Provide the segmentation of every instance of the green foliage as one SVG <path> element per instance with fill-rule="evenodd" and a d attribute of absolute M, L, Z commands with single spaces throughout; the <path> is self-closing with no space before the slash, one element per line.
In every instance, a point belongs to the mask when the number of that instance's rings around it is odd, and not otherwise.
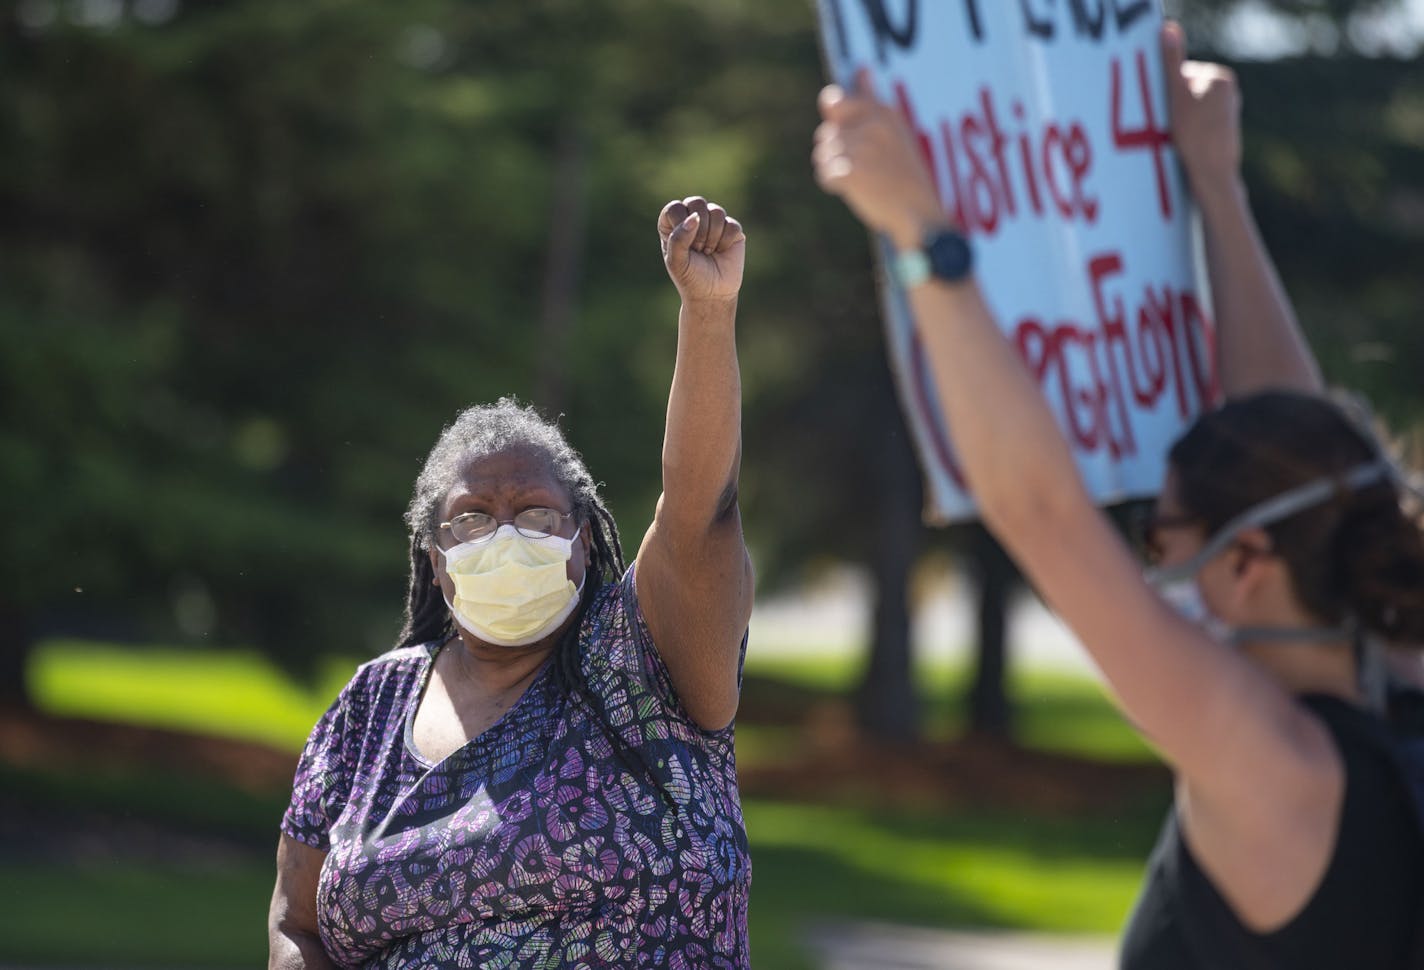
<path fill-rule="evenodd" d="M 0 656 L 23 649 L 26 631 L 251 644 L 301 669 L 323 654 L 370 655 L 391 642 L 402 606 L 406 550 L 400 514 L 423 453 L 460 406 L 512 392 L 560 411 L 635 546 L 657 498 L 662 418 L 673 356 L 675 299 L 657 258 L 651 221 L 665 199 L 694 191 L 722 200 L 748 224 L 750 261 L 740 320 L 746 435 L 742 504 L 764 591 L 828 558 L 871 559 L 885 506 L 914 500 L 886 490 L 887 437 L 904 433 L 883 356 L 865 236 L 839 204 L 811 185 L 807 155 L 821 73 L 808 0 L 708 4 L 682 0 L 537 0 L 503 5 L 452 0 L 182 3 L 170 19 L 138 16 L 155 4 L 117 4 L 113 23 L 80 22 L 90 6 L 33 0 L 0 24 L 0 468 L 13 514 L 0 542 Z M 1404 64 L 1348 59 L 1245 66 L 1250 178 L 1267 233 L 1332 377 L 1363 386 L 1399 421 L 1417 420 L 1419 340 L 1421 88 Z M 556 227 L 573 226 L 571 319 L 554 314 L 550 240 Z"/>
<path fill-rule="evenodd" d="M 1424 80 L 1413 61 L 1353 58 L 1303 59 L 1237 66 L 1245 96 L 1246 175 L 1264 235 L 1280 267 L 1303 324 L 1331 382 L 1366 394 L 1399 431 L 1424 424 L 1424 391 L 1418 376 L 1424 357 L 1424 276 L 1419 269 L 1424 263 Z"/>
<path fill-rule="evenodd" d="M 1351 52 L 1357 47 L 1357 30 L 1371 18 L 1383 14 L 1402 15 L 1408 5 L 1405 0 L 1165 0 L 1168 14 L 1181 20 L 1197 43 L 1219 50 L 1230 42 L 1231 15 L 1245 11 L 1273 15 L 1285 26 L 1304 30 L 1310 48 L 1328 54 L 1340 50 Z"/>
<path fill-rule="evenodd" d="M 513 391 L 526 397 L 552 371 L 571 427 L 635 542 L 656 497 L 662 408 L 671 367 L 674 303 L 652 243 L 652 221 L 665 198 L 696 190 L 739 204 L 752 150 L 715 85 L 734 70 L 742 15 L 706 15 L 694 4 L 532 2 L 506 7 L 435 0 L 403 4 L 249 2 L 183 5 L 163 24 L 122 17 L 107 27 L 72 22 L 75 8 L 54 4 L 49 22 L 8 21 L 0 35 L 0 105 L 17 123 L 0 130 L 0 256 L 4 469 L 13 506 L 34 512 L 4 537 L 6 605 L 50 628 L 255 643 L 301 667 L 322 651 L 371 652 L 390 642 L 400 611 L 405 556 L 399 515 L 422 454 L 459 406 Z M 551 344 L 539 327 L 546 238 L 552 221 L 573 216 L 552 210 L 560 142 L 572 130 L 590 146 L 581 174 L 587 228 L 575 331 Z"/>

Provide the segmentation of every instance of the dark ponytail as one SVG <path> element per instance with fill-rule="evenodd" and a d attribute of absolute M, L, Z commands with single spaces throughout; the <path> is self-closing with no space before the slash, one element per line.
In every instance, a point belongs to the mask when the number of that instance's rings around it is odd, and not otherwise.
<path fill-rule="evenodd" d="M 1345 505 L 1330 558 L 1338 571 L 1338 583 L 1355 619 L 1365 628 L 1396 644 L 1424 646 L 1424 533 L 1417 522 L 1405 514 L 1393 487 L 1376 487 L 1360 493 Z"/>

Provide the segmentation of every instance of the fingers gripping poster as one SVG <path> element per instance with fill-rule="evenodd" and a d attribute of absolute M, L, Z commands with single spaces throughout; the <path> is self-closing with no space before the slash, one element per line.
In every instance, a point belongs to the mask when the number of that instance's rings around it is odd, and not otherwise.
<path fill-rule="evenodd" d="M 1094 498 L 1102 503 L 1157 494 L 1164 476 L 1166 448 L 1217 395 L 1209 301 L 1192 262 L 1191 203 L 1171 144 L 1159 41 L 1161 15 L 1156 0 L 819 0 L 821 38 L 834 80 L 849 87 L 859 69 L 868 71 L 875 94 L 904 115 L 934 178 L 942 203 L 972 241 L 979 282 L 1001 327 L 1038 382 L 1075 454 L 1080 472 Z M 882 286 L 890 360 L 926 478 L 927 519 L 941 524 L 975 515 L 939 411 L 931 374 L 901 290 L 886 278 Z M 892 253 L 882 241 L 881 265 Z"/>

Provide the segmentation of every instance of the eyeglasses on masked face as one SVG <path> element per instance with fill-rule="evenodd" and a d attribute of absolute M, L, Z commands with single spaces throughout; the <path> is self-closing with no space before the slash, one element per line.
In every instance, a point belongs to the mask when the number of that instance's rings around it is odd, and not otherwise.
<path fill-rule="evenodd" d="M 574 518 L 573 513 L 564 513 L 546 507 L 533 507 L 520 511 L 512 520 L 501 520 L 482 512 L 469 512 L 453 517 L 450 521 L 440 523 L 440 528 L 449 532 L 457 543 L 477 543 L 490 540 L 502 524 L 512 524 L 517 532 L 526 537 L 536 539 L 545 538 L 558 534 L 565 520 Z"/>
<path fill-rule="evenodd" d="M 1131 511 L 1126 522 L 1128 537 L 1134 551 L 1142 562 L 1150 566 L 1159 566 L 1164 553 L 1160 536 L 1161 531 L 1195 527 L 1203 524 L 1202 517 L 1189 513 L 1165 514 L 1151 506 L 1138 506 Z"/>
<path fill-rule="evenodd" d="M 1155 568 L 1149 571 L 1148 581 L 1158 585 L 1193 576 L 1215 557 L 1237 542 L 1242 533 L 1254 528 L 1264 528 L 1331 499 L 1382 481 L 1392 481 L 1393 466 L 1383 459 L 1357 465 L 1336 476 L 1322 477 L 1287 490 L 1246 509 L 1209 537 L 1199 551 L 1186 561 L 1166 568 Z M 1160 521 L 1156 528 L 1164 528 Z"/>

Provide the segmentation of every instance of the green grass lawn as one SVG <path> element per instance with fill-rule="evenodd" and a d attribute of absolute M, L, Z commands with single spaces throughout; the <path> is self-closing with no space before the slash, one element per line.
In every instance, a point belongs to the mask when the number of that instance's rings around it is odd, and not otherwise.
<path fill-rule="evenodd" d="M 354 671 L 356 660 L 330 660 L 322 664 L 315 685 L 298 685 L 265 658 L 253 652 L 148 647 L 136 648 L 73 640 L 56 640 L 43 643 L 33 655 L 27 673 L 30 692 L 41 708 L 51 713 L 168 728 L 261 742 L 298 751 L 315 722 Z"/>
<path fill-rule="evenodd" d="M 1111 818 L 1007 812 L 935 812 L 814 805 L 759 797 L 744 802 L 753 855 L 752 948 L 758 968 L 810 970 L 802 940 L 813 925 L 852 917 L 934 926 L 979 927 L 1113 934 L 1127 914 L 1163 801 L 1126 807 Z M 125 967 L 237 967 L 265 962 L 264 920 L 273 874 L 265 849 L 218 865 L 188 862 L 136 865 L 121 858 L 81 857 L 60 863 L 0 860 L 0 959 L 50 965 Z M 45 643 L 30 672 L 30 684 L 45 709 L 60 713 L 263 741 L 295 751 L 355 664 L 330 661 L 313 687 L 298 686 L 254 654 L 159 649 L 138 650 L 70 641 Z M 229 833 L 251 844 L 273 843 L 284 794 L 254 795 L 213 780 L 147 774 L 100 765 L 80 779 L 41 769 L 0 769 L 0 789 L 23 802 Z M 1125 761 L 1151 757 L 1091 682 L 1033 674 L 1015 679 L 1023 739 L 1036 746 Z M 749 687 L 831 697 L 853 682 L 857 670 L 848 663 L 750 664 Z M 921 676 L 931 732 L 948 735 L 962 720 L 955 702 L 963 673 L 941 668 Z M 787 729 L 748 723 L 742 760 L 776 748 Z"/>
<path fill-rule="evenodd" d="M 73 864 L 0 863 L 0 959 L 44 966 L 123 968 L 233 968 L 266 966 L 265 918 L 273 884 L 272 866 L 254 861 L 217 867 L 198 865 L 139 866 L 116 861 L 97 860 Z"/>
<path fill-rule="evenodd" d="M 32 659 L 28 679 L 32 695 L 47 712 L 182 730 L 267 743 L 298 751 L 312 726 L 356 668 L 357 660 L 329 658 L 321 664 L 314 685 L 299 685 L 257 653 L 152 647 L 136 648 L 71 640 L 54 640 L 41 645 Z M 1019 702 L 1021 741 L 1031 747 L 1110 760 L 1145 761 L 1154 757 L 1144 743 L 1130 730 L 1093 680 L 1057 673 L 1031 671 L 1014 675 L 1009 689 Z M 849 690 L 859 675 L 858 662 L 834 657 L 828 660 L 748 660 L 748 679 L 787 684 L 804 692 L 833 694 Z M 962 667 L 939 665 L 918 671 L 927 729 L 933 736 L 951 736 L 962 728 L 963 712 L 959 702 L 967 676 Z"/>

